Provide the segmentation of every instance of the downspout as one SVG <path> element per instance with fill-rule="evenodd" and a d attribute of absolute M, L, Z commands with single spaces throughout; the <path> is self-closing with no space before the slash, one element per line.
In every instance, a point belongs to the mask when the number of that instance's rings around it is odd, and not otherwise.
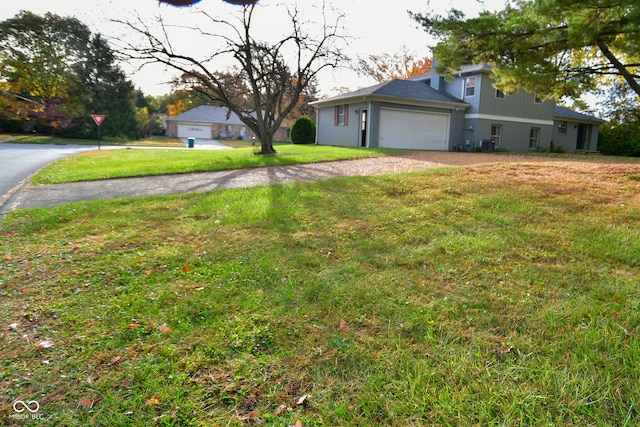
<path fill-rule="evenodd" d="M 319 145 L 319 127 L 320 129 L 319 122 L 319 108 L 316 108 L 315 113 L 316 120 L 315 121 L 316 125 L 315 140 L 315 145 Z"/>

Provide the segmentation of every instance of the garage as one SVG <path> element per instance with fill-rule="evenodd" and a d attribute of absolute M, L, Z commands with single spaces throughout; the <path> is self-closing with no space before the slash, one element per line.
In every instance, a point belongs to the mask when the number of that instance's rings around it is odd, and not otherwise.
<path fill-rule="evenodd" d="M 205 139 L 212 139 L 211 127 L 210 125 L 198 124 L 178 124 L 178 138 L 187 138 L 191 137 Z"/>
<path fill-rule="evenodd" d="M 386 148 L 414 149 L 425 150 L 448 150 L 449 128 L 450 118 L 449 114 L 396 109 L 380 108 L 379 146 Z"/>

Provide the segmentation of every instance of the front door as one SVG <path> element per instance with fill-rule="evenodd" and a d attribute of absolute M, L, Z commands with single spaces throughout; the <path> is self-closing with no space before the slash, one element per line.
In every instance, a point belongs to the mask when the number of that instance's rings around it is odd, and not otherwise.
<path fill-rule="evenodd" d="M 361 112 L 361 128 L 360 143 L 360 147 L 367 147 L 367 122 L 368 110 L 364 109 Z"/>
<path fill-rule="evenodd" d="M 590 150 L 591 129 L 591 125 L 585 124 L 578 124 L 578 131 L 576 147 L 577 150 Z"/>

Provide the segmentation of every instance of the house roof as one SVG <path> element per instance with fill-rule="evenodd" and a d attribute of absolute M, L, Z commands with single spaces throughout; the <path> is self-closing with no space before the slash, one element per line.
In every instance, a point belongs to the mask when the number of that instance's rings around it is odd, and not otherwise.
<path fill-rule="evenodd" d="M 559 106 L 555 106 L 554 112 L 554 116 L 557 118 L 567 119 L 573 121 L 597 123 L 605 123 L 605 121 L 597 117 L 578 112 Z"/>
<path fill-rule="evenodd" d="M 175 116 L 166 118 L 165 120 L 170 121 L 195 122 L 200 123 L 215 123 L 233 125 L 245 125 L 234 112 L 230 112 L 226 107 L 216 106 L 202 105 Z M 280 126 L 281 127 L 291 127 L 293 121 L 288 118 L 284 118 Z M 255 117 L 255 113 L 250 114 Z"/>
<path fill-rule="evenodd" d="M 201 105 L 176 116 L 169 117 L 165 120 L 212 123 L 233 124 L 243 124 L 239 118 L 235 113 L 229 111 L 226 107 L 203 105 Z"/>
<path fill-rule="evenodd" d="M 459 99 L 444 92 L 436 90 L 426 83 L 421 81 L 405 80 L 396 79 L 358 90 L 311 103 L 314 105 L 323 106 L 333 104 L 337 104 L 341 101 L 361 98 L 370 99 L 374 99 L 382 101 L 387 100 L 401 100 L 405 103 L 413 101 L 414 102 L 424 104 L 447 104 L 451 106 L 467 108 L 469 105 L 463 102 Z"/>

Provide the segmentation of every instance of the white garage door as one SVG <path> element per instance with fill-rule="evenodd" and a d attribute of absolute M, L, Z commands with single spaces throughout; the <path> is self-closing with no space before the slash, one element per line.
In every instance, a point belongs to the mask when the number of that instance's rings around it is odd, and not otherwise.
<path fill-rule="evenodd" d="M 450 114 L 443 114 L 411 111 L 407 110 L 386 109 L 382 108 L 380 112 L 380 128 L 379 132 L 380 142 L 380 147 L 409 149 L 432 150 L 448 150 L 449 125 Z"/>
<path fill-rule="evenodd" d="M 178 137 L 181 138 L 196 137 L 194 138 L 211 139 L 212 137 L 211 130 L 211 126 L 207 125 L 189 124 L 178 124 Z"/>

